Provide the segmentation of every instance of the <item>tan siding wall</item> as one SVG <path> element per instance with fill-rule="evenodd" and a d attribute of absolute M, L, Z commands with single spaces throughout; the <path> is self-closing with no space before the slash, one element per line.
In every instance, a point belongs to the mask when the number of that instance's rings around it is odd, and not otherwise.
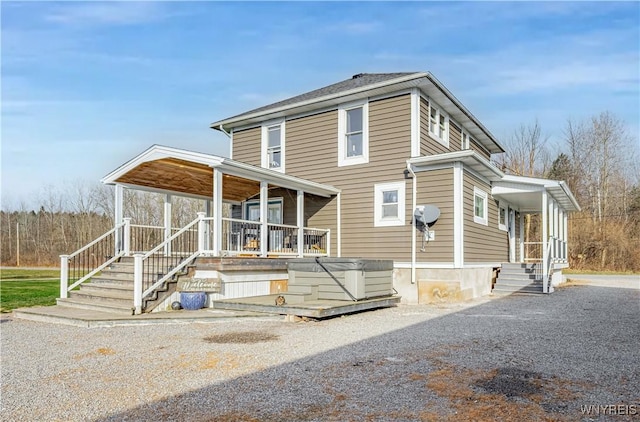
<path fill-rule="evenodd" d="M 485 150 L 474 138 L 470 138 L 470 148 L 479 154 L 487 159 L 490 159 L 490 153 Z"/>
<path fill-rule="evenodd" d="M 461 129 L 456 125 L 452 122 L 450 122 L 449 127 L 450 149 L 453 151 L 457 151 L 462 150 L 462 138 Z"/>
<path fill-rule="evenodd" d="M 374 227 L 374 185 L 378 183 L 403 181 L 406 161 L 410 156 L 410 95 L 406 95 L 374 101 L 369 104 L 369 164 L 338 167 L 338 111 L 332 111 L 288 121 L 286 125 L 286 164 L 287 174 L 335 186 L 342 189 L 341 205 L 342 227 L 342 256 L 394 259 L 407 262 L 410 258 L 411 240 L 411 180 L 405 180 L 406 210 L 405 225 L 401 227 Z M 309 223 L 317 227 L 330 227 L 335 242 L 335 211 L 329 208 L 337 204 L 335 199 L 311 218 Z M 332 245 L 332 255 L 337 252 Z"/>
<path fill-rule="evenodd" d="M 498 205 L 491 195 L 491 189 L 488 184 L 480 180 L 465 170 L 463 177 L 464 195 L 463 203 L 464 225 L 464 262 L 508 262 L 508 233 L 498 229 Z M 488 226 L 480 224 L 474 222 L 474 186 L 488 193 Z"/>
<path fill-rule="evenodd" d="M 428 104 L 422 97 L 420 100 L 420 155 L 432 155 L 449 152 L 449 150 L 443 145 L 430 136 L 428 128 L 429 123 Z"/>
<path fill-rule="evenodd" d="M 239 161 L 257 166 L 261 166 L 261 159 L 260 155 L 261 145 L 261 127 L 255 127 L 257 128 L 248 129 L 241 131 L 234 131 L 233 136 L 233 159 Z"/>
<path fill-rule="evenodd" d="M 420 251 L 422 242 L 418 236 L 417 250 L 417 262 L 453 262 L 454 254 L 454 243 L 453 230 L 454 226 L 453 181 L 453 169 L 449 168 L 418 173 L 417 205 L 435 205 L 440 209 L 441 213 L 440 217 L 432 229 L 435 233 L 435 240 L 426 243 L 425 252 Z"/>

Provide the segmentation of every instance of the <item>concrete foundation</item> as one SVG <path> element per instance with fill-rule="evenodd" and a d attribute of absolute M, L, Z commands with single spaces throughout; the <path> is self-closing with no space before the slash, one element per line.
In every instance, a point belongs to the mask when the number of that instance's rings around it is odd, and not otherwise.
<path fill-rule="evenodd" d="M 409 304 L 422 304 L 448 302 L 462 301 L 487 295 L 491 292 L 492 267 L 473 267 L 464 269 L 420 268 L 416 269 L 416 284 L 411 284 L 411 268 L 394 268 L 394 287 L 402 298 L 402 303 Z"/>

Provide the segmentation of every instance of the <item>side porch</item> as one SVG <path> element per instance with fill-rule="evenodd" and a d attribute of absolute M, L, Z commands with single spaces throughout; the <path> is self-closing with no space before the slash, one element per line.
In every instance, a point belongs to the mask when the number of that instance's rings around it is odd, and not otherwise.
<path fill-rule="evenodd" d="M 97 281 L 106 273 L 111 273 L 111 280 L 105 283 L 111 288 L 104 301 L 126 303 L 123 310 L 138 314 L 151 311 L 169 293 L 167 286 L 175 282 L 179 276 L 186 276 L 198 258 L 297 258 L 333 255 L 339 244 L 337 197 L 341 193 L 338 189 L 220 157 L 156 145 L 126 163 L 102 179 L 103 183 L 115 186 L 115 225 L 113 229 L 72 254 L 61 256 L 61 278 L 60 303 L 70 302 L 82 296 L 83 285 L 90 280 Z M 159 193 L 164 196 L 163 213 L 165 223 L 161 226 L 135 224 L 135 215 L 125 216 L 124 198 L 126 189 Z M 179 196 L 202 200 L 202 208 L 191 222 L 181 227 L 174 227 L 172 220 L 172 199 Z M 124 282 L 127 277 L 131 278 L 130 285 Z M 319 222 L 320 227 L 309 226 Z"/>

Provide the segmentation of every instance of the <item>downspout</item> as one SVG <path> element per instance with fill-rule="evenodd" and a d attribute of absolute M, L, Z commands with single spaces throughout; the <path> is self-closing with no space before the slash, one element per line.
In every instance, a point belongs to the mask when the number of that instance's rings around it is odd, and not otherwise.
<path fill-rule="evenodd" d="M 416 253 L 417 255 L 416 246 L 416 233 L 414 220 L 413 213 L 415 211 L 417 204 L 417 178 L 415 173 L 412 168 L 411 164 L 407 161 L 407 171 L 411 174 L 412 178 L 412 208 L 411 212 L 412 218 L 412 235 L 411 258 L 411 284 L 416 284 Z"/>

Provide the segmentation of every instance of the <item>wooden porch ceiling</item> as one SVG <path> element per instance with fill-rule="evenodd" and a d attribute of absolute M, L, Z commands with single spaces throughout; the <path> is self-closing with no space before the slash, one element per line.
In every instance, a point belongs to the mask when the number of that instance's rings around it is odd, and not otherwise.
<path fill-rule="evenodd" d="M 165 158 L 142 163 L 115 180 L 120 183 L 159 190 L 213 198 L 213 169 L 207 165 L 174 158 Z M 223 199 L 231 201 L 243 201 L 259 193 L 260 189 L 260 182 L 225 174 L 223 178 Z"/>

